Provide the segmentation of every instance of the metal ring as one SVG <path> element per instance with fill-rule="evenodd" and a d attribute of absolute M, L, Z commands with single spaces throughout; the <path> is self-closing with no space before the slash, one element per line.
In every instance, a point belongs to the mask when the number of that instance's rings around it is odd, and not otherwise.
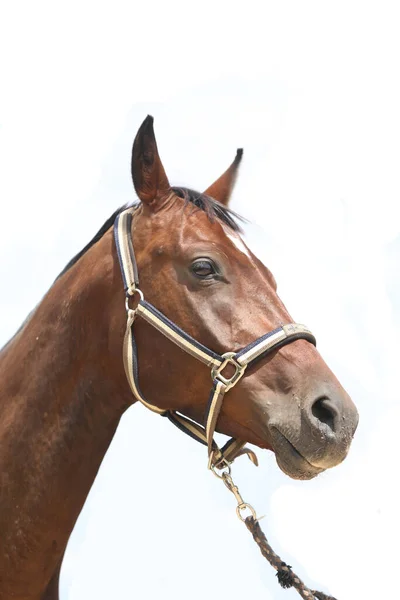
<path fill-rule="evenodd" d="M 256 520 L 257 520 L 256 512 L 255 510 L 250 504 L 246 503 L 241 503 L 243 504 L 239 504 L 236 508 L 237 515 L 242 522 L 245 522 L 246 517 L 242 515 L 241 511 L 247 509 L 250 511 L 255 521 Z"/>
<path fill-rule="evenodd" d="M 224 463 L 222 467 L 220 468 L 213 464 L 209 465 L 211 470 L 215 476 L 221 479 L 224 479 L 224 475 L 230 475 L 231 473 L 231 467 L 227 460 L 224 458 L 217 464 Z M 221 472 L 219 473 L 217 472 L 217 468 Z"/>
<path fill-rule="evenodd" d="M 139 296 L 139 302 L 144 300 L 144 295 L 142 291 L 138 288 L 132 288 L 128 289 L 125 301 L 125 307 L 127 312 L 131 311 L 132 310 L 136 313 L 137 307 L 134 309 L 130 308 L 129 304 L 129 300 L 137 293 Z"/>
<path fill-rule="evenodd" d="M 141 292 L 140 288 L 134 287 L 130 287 L 127 291 L 127 296 L 132 297 L 136 294 L 134 293 L 138 293 L 142 301 L 143 299 L 144 301 L 144 296 L 142 290 Z"/>

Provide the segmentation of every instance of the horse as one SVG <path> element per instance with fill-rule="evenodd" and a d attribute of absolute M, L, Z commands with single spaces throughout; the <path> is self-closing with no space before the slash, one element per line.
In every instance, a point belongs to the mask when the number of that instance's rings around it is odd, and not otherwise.
<path fill-rule="evenodd" d="M 72 259 L 14 337 L 0 352 L 0 598 L 20 600 L 57 600 L 60 567 L 68 539 L 124 412 L 139 399 L 189 433 L 207 445 L 211 468 L 227 464 L 237 455 L 247 452 L 254 459 L 245 442 L 274 452 L 279 466 L 291 478 L 308 480 L 345 460 L 358 423 L 357 408 L 316 349 L 313 337 L 307 329 L 291 324 L 291 318 L 278 295 L 276 282 L 270 270 L 252 253 L 241 237 L 240 220 L 228 207 L 242 157 L 240 149 L 230 167 L 203 193 L 170 185 L 158 151 L 152 117 L 145 118 L 133 142 L 131 172 L 138 200 L 117 210 L 81 252 Z M 212 438 L 215 429 L 234 440 L 220 451 Z M 124 216 L 124 237 L 113 236 L 113 224 Z M 209 400 L 211 366 L 215 385 Z M 257 361 L 247 358 L 259 348 Z M 140 276 L 140 289 L 135 283 Z"/>

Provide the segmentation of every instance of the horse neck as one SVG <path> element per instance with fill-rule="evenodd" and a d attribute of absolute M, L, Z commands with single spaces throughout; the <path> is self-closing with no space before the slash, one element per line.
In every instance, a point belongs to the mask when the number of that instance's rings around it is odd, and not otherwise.
<path fill-rule="evenodd" d="M 0 519 L 0 589 L 6 597 L 24 598 L 39 597 L 56 567 L 123 412 L 132 400 L 123 370 L 121 353 L 124 322 L 122 281 L 116 274 L 116 262 L 111 235 L 107 235 L 55 283 L 24 327 L 5 348 L 0 356 Z M 113 286 L 121 286 L 121 295 L 112 293 Z M 107 315 L 114 315 L 111 324 Z"/>

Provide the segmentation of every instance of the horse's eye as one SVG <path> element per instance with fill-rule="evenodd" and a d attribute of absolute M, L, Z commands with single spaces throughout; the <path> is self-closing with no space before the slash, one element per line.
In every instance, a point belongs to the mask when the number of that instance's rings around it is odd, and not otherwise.
<path fill-rule="evenodd" d="M 191 268 L 192 273 L 196 276 L 203 279 L 210 278 L 217 273 L 214 263 L 208 259 L 202 258 L 198 259 L 192 263 Z"/>

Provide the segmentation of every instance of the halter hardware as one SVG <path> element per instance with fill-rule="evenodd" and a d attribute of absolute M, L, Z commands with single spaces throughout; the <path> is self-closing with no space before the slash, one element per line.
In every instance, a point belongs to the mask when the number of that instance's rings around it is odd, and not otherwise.
<path fill-rule="evenodd" d="M 142 291 L 138 288 L 135 287 L 128 290 L 126 294 L 125 303 L 125 307 L 127 314 L 134 318 L 136 315 L 137 310 L 137 306 L 133 309 L 129 306 L 129 302 L 137 293 L 139 296 L 139 302 L 144 300 L 144 295 Z"/>
<path fill-rule="evenodd" d="M 220 365 L 212 368 L 211 371 L 211 377 L 213 381 L 217 380 L 223 383 L 226 387 L 225 391 L 227 391 L 233 387 L 240 380 L 244 373 L 246 369 L 247 365 L 243 366 L 238 363 L 235 359 L 236 353 L 232 352 L 226 352 L 220 356 L 224 359 Z M 235 373 L 230 377 L 226 377 L 221 373 L 228 365 L 232 365 L 235 369 Z"/>

